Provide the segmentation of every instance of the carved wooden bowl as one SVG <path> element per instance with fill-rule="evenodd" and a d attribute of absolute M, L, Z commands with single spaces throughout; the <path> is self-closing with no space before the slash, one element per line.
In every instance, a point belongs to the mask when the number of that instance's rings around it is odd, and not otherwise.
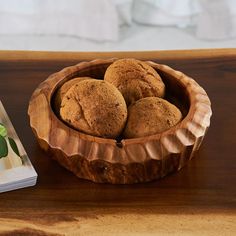
<path fill-rule="evenodd" d="M 148 62 L 161 76 L 166 86 L 167 93 L 165 98 L 179 107 L 182 112 L 184 117 L 180 123 L 163 133 L 141 138 L 127 139 L 117 140 L 100 138 L 85 134 L 70 127 L 60 120 L 56 114 L 53 107 L 53 101 L 55 93 L 62 84 L 69 80 L 79 76 L 89 76 L 98 79 L 102 79 L 106 69 L 115 59 L 107 60 L 96 60 L 89 62 L 83 62 L 74 66 L 68 67 L 52 75 L 38 86 L 34 92 L 30 100 L 28 112 L 30 119 L 30 124 L 41 148 L 50 153 L 55 160 L 79 177 L 100 183 L 126 184 L 146 182 L 163 177 L 170 173 L 181 169 L 193 156 L 198 149 L 210 124 L 211 110 L 210 100 L 203 88 L 198 85 L 195 81 L 182 73 L 164 65 Z"/>

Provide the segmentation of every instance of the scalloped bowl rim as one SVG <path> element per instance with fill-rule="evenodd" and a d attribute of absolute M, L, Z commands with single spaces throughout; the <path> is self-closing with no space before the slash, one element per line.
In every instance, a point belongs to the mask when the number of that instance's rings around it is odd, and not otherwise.
<path fill-rule="evenodd" d="M 164 136 L 174 132 L 176 131 L 183 126 L 183 123 L 187 122 L 189 118 L 191 108 L 193 110 L 191 101 L 190 99 L 190 103 L 188 111 L 184 118 L 177 124 L 169 129 L 163 132 L 155 134 L 142 137 L 134 138 L 122 138 L 121 141 L 117 142 L 117 140 L 112 138 L 105 138 L 97 136 L 90 135 L 73 128 L 62 121 L 55 113 L 50 104 L 51 110 L 55 119 L 56 119 L 68 128 L 74 131 L 79 133 L 82 137 L 81 138 L 84 136 L 90 139 L 96 138 L 96 141 L 107 142 L 110 144 L 116 144 L 120 143 L 123 145 L 121 146 L 126 145 L 130 143 L 134 143 L 136 142 L 138 143 L 144 141 L 149 141 L 159 139 Z M 97 59 L 87 62 L 81 62 L 75 65 L 66 67 L 59 71 L 53 74 L 54 75 L 59 75 L 72 68 L 83 65 L 84 66 L 80 70 L 90 67 L 93 62 L 98 63 L 96 62 L 101 62 L 101 64 L 108 64 L 113 62 L 119 58 L 112 58 L 110 59 Z M 154 62 L 149 60 L 150 61 L 144 61 L 155 69 L 159 69 L 161 70 L 165 69 L 165 72 L 170 71 L 175 72 L 175 75 L 182 76 L 184 76 L 190 80 L 193 80 L 193 79 L 187 76 L 183 73 L 172 68 L 166 65 L 160 64 L 158 64 Z M 66 77 L 55 83 L 53 88 L 51 89 L 51 93 L 49 98 L 51 103 L 52 98 L 59 85 L 62 81 L 62 80 L 66 80 Z M 194 80 L 197 85 L 206 93 L 204 89 Z M 184 84 L 179 80 L 178 82 L 182 84 Z M 188 92 L 188 97 L 190 97 L 189 94 Z M 175 77 L 175 79 L 179 79 L 177 78 Z M 210 105 L 210 101 L 209 99 L 209 103 Z"/>

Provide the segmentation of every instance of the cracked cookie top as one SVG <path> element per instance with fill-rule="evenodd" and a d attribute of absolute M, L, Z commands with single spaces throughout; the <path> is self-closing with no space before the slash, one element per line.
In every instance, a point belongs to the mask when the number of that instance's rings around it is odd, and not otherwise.
<path fill-rule="evenodd" d="M 118 137 L 121 133 L 125 125 L 127 117 L 127 109 L 125 101 L 122 95 L 116 87 L 102 80 L 97 80 L 84 80 L 79 82 L 75 84 L 67 91 L 62 99 L 60 110 L 60 116 L 66 123 L 75 128 L 88 134 L 108 138 L 114 138 Z"/>
<path fill-rule="evenodd" d="M 158 73 L 150 66 L 146 63 L 135 59 L 128 58 L 126 59 L 121 59 L 116 61 L 109 66 L 106 71 L 104 78 L 105 81 L 109 82 L 119 89 L 122 94 L 123 95 L 128 106 L 134 102 L 142 98 L 147 97 L 164 97 L 165 89 L 165 85 L 162 80 Z"/>
<path fill-rule="evenodd" d="M 69 80 L 62 85 L 58 90 L 55 97 L 55 106 L 57 110 L 60 109 L 60 104 L 61 106 L 62 99 L 67 91 L 75 84 L 76 84 L 84 80 L 90 79 L 94 79 L 90 77 L 77 77 L 75 78 L 74 78 L 70 80 Z"/>
<path fill-rule="evenodd" d="M 152 135 L 163 132 L 167 130 L 181 121 L 182 117 L 181 111 L 174 105 L 167 101 L 161 98 L 155 97 L 147 97 L 137 101 L 130 106 L 128 110 L 129 115 L 128 118 L 125 130 L 124 131 L 124 136 L 127 138 L 134 138 L 147 136 Z"/>

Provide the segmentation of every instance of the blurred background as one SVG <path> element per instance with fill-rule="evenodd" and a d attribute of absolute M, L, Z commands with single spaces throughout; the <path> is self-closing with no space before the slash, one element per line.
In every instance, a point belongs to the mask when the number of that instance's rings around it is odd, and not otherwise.
<path fill-rule="evenodd" d="M 227 48 L 236 46 L 236 0 L 0 0 L 0 50 L 30 50 L 85 51 L 142 50 L 194 49 L 195 48 Z"/>

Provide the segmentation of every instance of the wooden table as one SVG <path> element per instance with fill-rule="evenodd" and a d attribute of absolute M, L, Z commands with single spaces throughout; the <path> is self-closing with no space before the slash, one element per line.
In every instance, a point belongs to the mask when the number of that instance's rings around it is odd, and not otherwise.
<path fill-rule="evenodd" d="M 33 164 L 39 175 L 37 186 L 6 193 L 0 194 L 0 235 L 159 235 L 193 235 L 236 235 L 236 96 L 236 49 L 173 51 L 147 52 L 88 53 L 20 52 L 0 51 L 0 97 Z M 52 73 L 80 61 L 110 57 L 133 57 L 151 60 L 169 65 L 191 76 L 205 88 L 212 102 L 213 115 L 208 133 L 197 155 L 184 169 L 161 180 L 146 184 L 124 185 L 95 184 L 88 181 L 78 179 L 71 173 L 64 169 L 48 157 L 39 147 L 30 128 L 27 113 L 28 102 L 32 93 L 37 86 Z"/>

